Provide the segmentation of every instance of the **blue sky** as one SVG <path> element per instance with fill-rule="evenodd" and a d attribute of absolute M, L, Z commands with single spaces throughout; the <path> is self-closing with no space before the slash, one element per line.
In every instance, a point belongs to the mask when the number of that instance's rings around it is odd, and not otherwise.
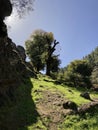
<path fill-rule="evenodd" d="M 60 42 L 60 43 L 57 48 L 57 52 L 60 54 L 60 58 L 62 62 L 61 66 L 63 67 L 69 64 L 72 60 L 79 59 L 88 54 L 98 46 L 98 0 L 36 0 L 34 4 L 34 11 L 27 15 L 22 19 L 20 20 L 16 17 L 11 17 L 7 22 L 11 27 L 11 29 L 9 29 L 9 35 L 17 45 L 21 45 L 24 46 L 25 42 L 29 37 L 32 32 L 36 29 L 42 29 L 48 32 L 53 32 L 55 39 Z"/>

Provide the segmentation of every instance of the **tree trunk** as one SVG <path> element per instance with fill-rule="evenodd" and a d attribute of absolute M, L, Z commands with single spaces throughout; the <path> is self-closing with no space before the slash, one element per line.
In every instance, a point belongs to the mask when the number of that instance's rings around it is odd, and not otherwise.
<path fill-rule="evenodd" d="M 60 43 L 55 41 L 57 40 L 54 40 L 54 45 L 53 46 L 49 45 L 48 52 L 48 57 L 46 63 L 46 75 L 50 76 L 51 66 L 51 61 L 52 55 L 55 50 L 56 45 Z"/>
<path fill-rule="evenodd" d="M 50 76 L 50 62 L 51 61 L 47 60 L 46 67 L 46 75 Z"/>

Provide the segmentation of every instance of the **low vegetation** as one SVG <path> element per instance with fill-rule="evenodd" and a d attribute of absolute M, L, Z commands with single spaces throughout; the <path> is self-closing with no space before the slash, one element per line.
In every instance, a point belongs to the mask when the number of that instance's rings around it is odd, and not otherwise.
<path fill-rule="evenodd" d="M 78 89 L 63 85 L 64 84 L 59 85 L 55 84 L 55 80 L 53 80 L 50 78 L 45 76 L 39 75 L 39 78 L 37 79 L 33 79 L 32 77 L 31 81 L 33 84 L 33 88 L 31 92 L 32 98 L 34 102 L 36 105 L 37 111 L 39 115 L 37 119 L 37 122 L 27 127 L 28 129 L 29 130 L 35 129 L 36 130 L 42 130 L 40 129 L 47 130 L 53 129 L 62 130 L 76 130 L 84 130 L 82 129 L 89 130 L 93 130 L 98 128 L 98 113 L 97 115 L 98 110 L 96 109 L 92 114 L 92 110 L 90 113 L 86 113 L 83 115 L 74 114 L 70 115 L 65 115 L 67 114 L 63 113 L 61 108 L 58 113 L 59 106 L 58 108 L 58 104 L 61 105 L 61 100 L 60 96 L 61 96 L 63 101 L 68 100 L 75 102 L 78 106 L 78 107 L 84 104 L 91 102 L 90 100 L 84 99 L 84 98 L 80 96 L 81 92 L 85 92 L 85 89 L 78 88 Z M 92 99 L 96 99 L 98 98 L 98 94 L 94 92 L 89 91 L 91 98 Z M 51 106 L 47 110 L 45 109 L 50 102 Z M 57 104 L 53 105 L 54 103 L 55 98 L 56 98 Z M 55 114 L 51 114 L 52 113 L 48 110 L 52 111 L 52 109 Z M 56 112 L 54 108 L 56 108 L 57 111 Z M 48 102 L 47 104 L 47 100 L 49 98 Z M 58 94 L 59 100 L 57 97 Z M 59 117 L 60 115 L 61 113 L 61 117 Z M 57 112 L 58 115 L 56 115 Z M 59 119 L 59 121 L 56 120 Z M 52 121 L 55 120 L 54 122 Z M 46 93 L 46 97 L 45 95 Z"/>

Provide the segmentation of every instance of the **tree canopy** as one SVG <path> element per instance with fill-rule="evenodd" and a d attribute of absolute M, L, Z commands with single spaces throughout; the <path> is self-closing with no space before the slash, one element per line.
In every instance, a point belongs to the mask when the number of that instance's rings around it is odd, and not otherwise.
<path fill-rule="evenodd" d="M 50 71 L 57 71 L 58 69 L 59 63 L 60 65 L 60 60 L 58 59 L 58 55 L 55 55 L 54 52 L 56 49 L 56 45 L 60 43 L 55 40 L 54 39 L 53 33 L 52 32 L 48 32 L 41 30 L 35 30 L 31 36 L 30 36 L 29 40 L 27 40 L 25 44 L 26 46 L 26 52 L 28 56 L 36 68 L 38 72 L 39 71 L 45 68 L 46 68 L 46 74 L 49 75 L 50 75 Z"/>
<path fill-rule="evenodd" d="M 78 87 L 78 86 L 82 87 L 81 86 L 89 88 L 91 87 L 90 77 L 91 75 L 92 69 L 91 67 L 86 60 L 75 60 L 71 62 L 66 68 L 60 70 L 62 71 L 59 73 L 60 78 L 59 76 L 59 78 L 64 80 L 62 81 L 64 81 L 70 85 L 75 86 L 73 87 Z"/>

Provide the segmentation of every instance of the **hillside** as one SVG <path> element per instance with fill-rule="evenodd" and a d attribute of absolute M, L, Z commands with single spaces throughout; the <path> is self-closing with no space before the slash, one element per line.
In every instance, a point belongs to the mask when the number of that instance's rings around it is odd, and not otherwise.
<path fill-rule="evenodd" d="M 91 118 L 92 110 L 89 115 L 87 113 L 83 115 L 80 114 L 80 116 L 70 109 L 64 109 L 64 108 L 63 104 L 69 101 L 75 102 L 78 107 L 78 108 L 84 104 L 89 104 L 90 100 L 84 99 L 84 98 L 80 96 L 81 92 L 87 91 L 82 89 L 77 90 L 77 89 L 66 86 L 62 84 L 63 85 L 59 85 L 55 84 L 55 81 L 50 78 L 45 76 L 45 77 L 42 76 L 38 78 L 40 79 L 31 79 L 31 80 L 33 83 L 34 87 L 32 93 L 33 99 L 36 105 L 38 113 L 39 113 L 40 117 L 38 121 L 34 126 L 30 126 L 29 128 L 30 130 L 32 129 L 41 130 L 39 129 L 48 130 L 58 130 L 73 129 L 71 130 L 77 129 L 81 130 L 86 127 L 90 129 L 93 129 L 96 128 L 97 122 L 96 118 L 97 118 L 98 115 L 93 115 Z M 91 92 L 90 93 L 91 99 L 96 99 L 97 101 L 98 95 L 98 94 Z M 91 126 L 89 126 L 89 125 L 90 122 L 93 122 L 90 124 Z M 87 126 L 85 126 L 86 124 Z M 78 121 L 80 122 L 77 122 Z M 98 129 L 98 126 L 97 127 Z"/>
<path fill-rule="evenodd" d="M 70 87 L 64 85 L 56 84 L 56 82 L 50 78 L 43 75 L 38 75 L 38 79 L 32 78 L 30 80 L 24 81 L 24 82 L 21 86 L 17 88 L 15 94 L 14 92 L 15 97 L 16 98 L 11 101 L 10 99 L 9 101 L 6 105 L 2 106 L 0 110 L 0 128 L 4 129 L 5 130 L 52 130 L 75 130 L 73 129 L 81 130 L 85 129 L 86 130 L 94 130 L 98 128 L 98 116 L 96 108 L 97 108 L 98 104 L 97 100 L 98 98 L 98 94 L 95 92 L 89 92 L 92 100 L 87 100 L 80 96 L 80 93 L 86 91 L 82 89 L 78 89 Z M 79 113 L 76 111 L 83 107 L 81 107 L 81 105 L 86 104 L 86 108 L 87 107 L 92 104 L 96 104 L 96 107 L 91 107 L 94 109 L 88 109 L 90 110 L 84 113 Z M 71 106 L 70 108 L 66 108 L 66 104 L 65 106 L 64 104 L 69 101 L 75 102 L 75 106 Z M 77 106 L 77 110 L 76 109 Z"/>

